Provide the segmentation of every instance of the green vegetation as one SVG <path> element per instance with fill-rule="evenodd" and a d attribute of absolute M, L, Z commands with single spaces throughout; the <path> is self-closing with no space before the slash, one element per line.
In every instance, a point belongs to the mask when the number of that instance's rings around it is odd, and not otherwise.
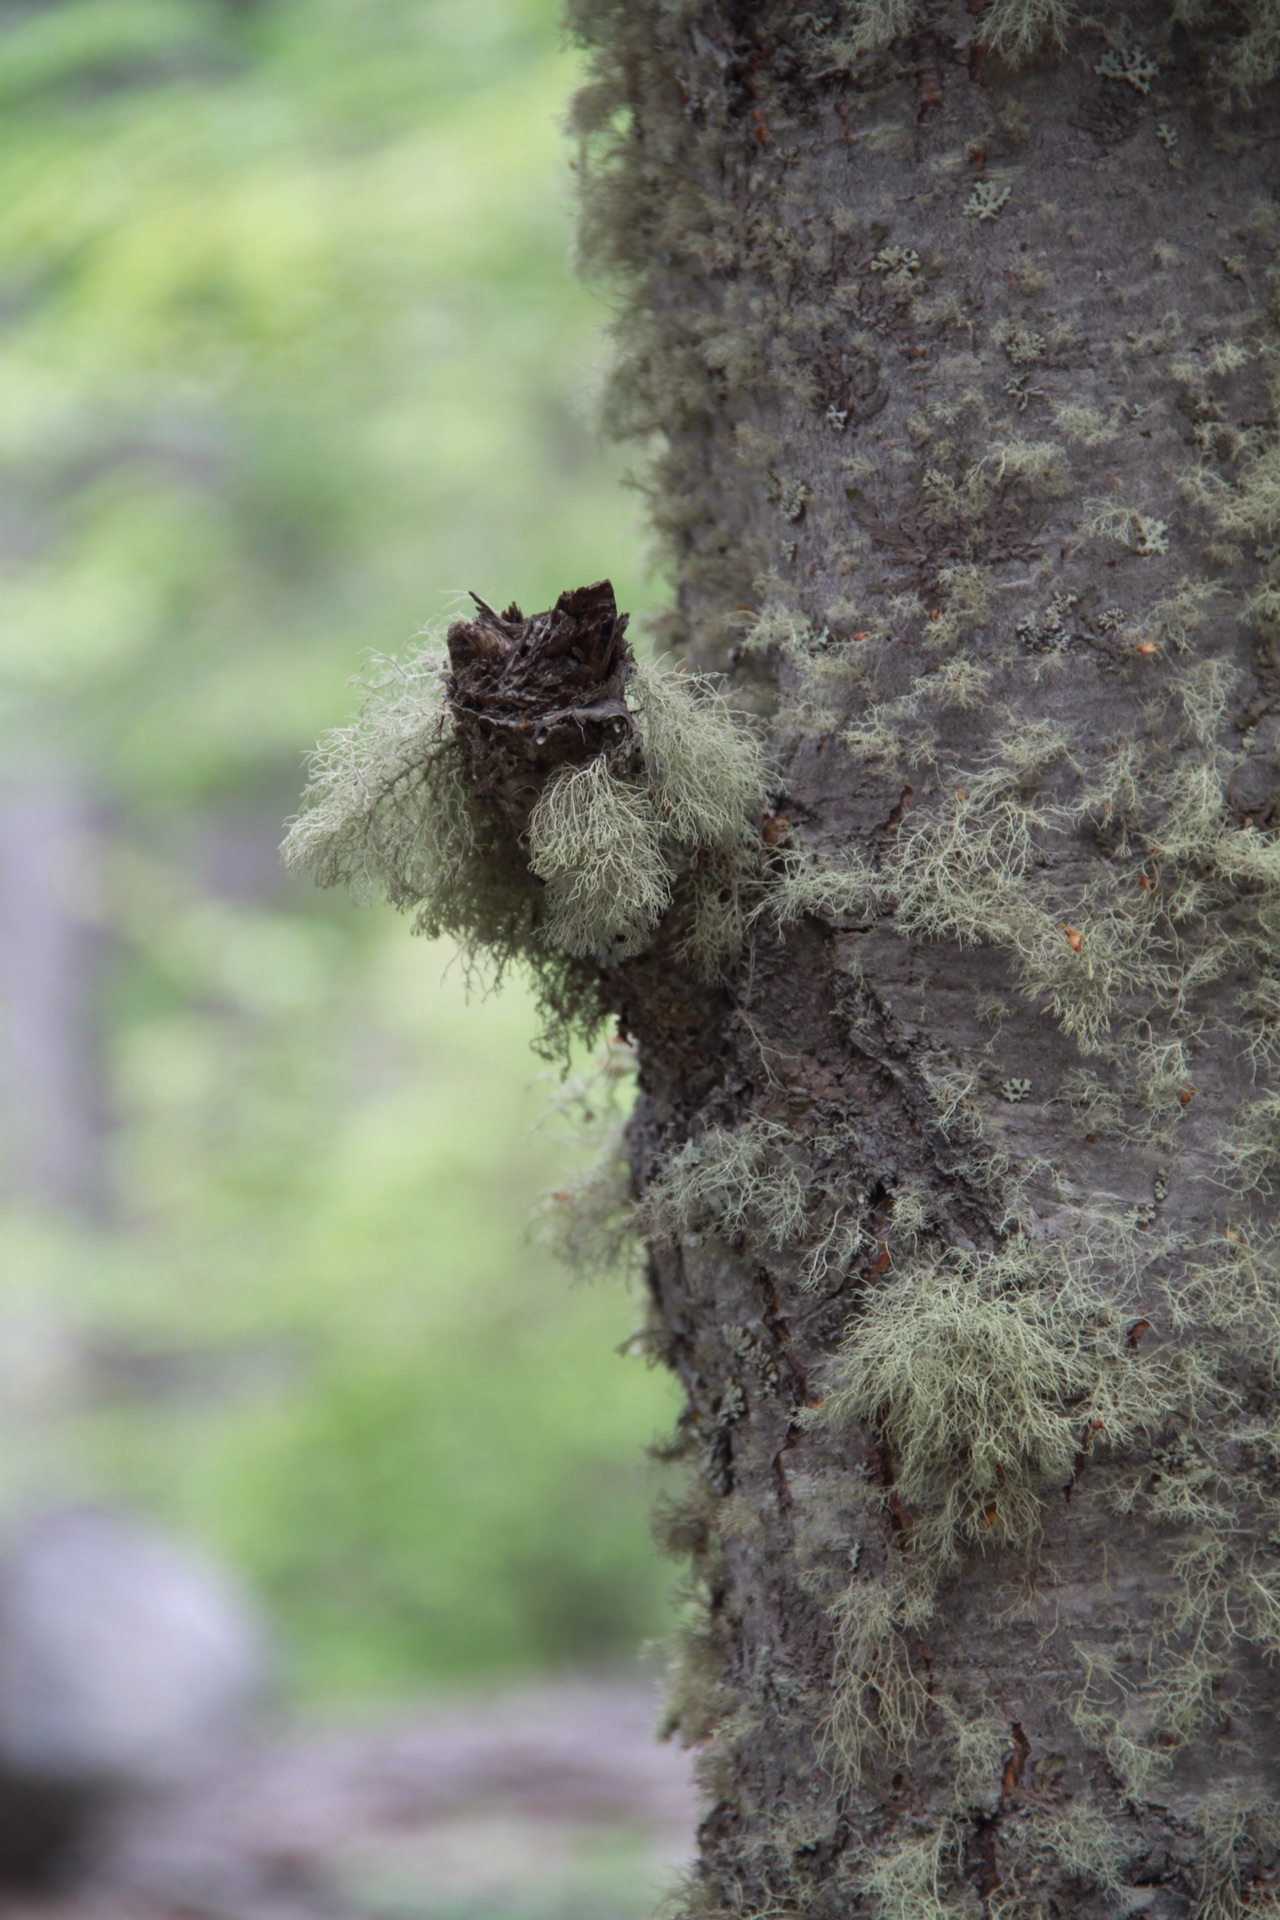
<path fill-rule="evenodd" d="M 564 1178 L 565 1151 L 533 1131 L 547 1099 L 528 1049 L 538 1014 L 522 988 L 468 1007 L 452 944 L 407 943 L 393 915 L 354 911 L 281 874 L 275 848 L 299 794 L 299 749 L 349 710 L 352 665 L 438 621 L 463 589 L 547 605 L 565 584 L 612 570 L 623 606 L 648 605 L 623 507 L 586 425 L 600 314 L 570 277 L 567 171 L 559 120 L 578 67 L 558 41 L 555 0 L 62 0 L 5 12 L 0 28 L 0 266 L 6 290 L 0 478 L 25 509 L 1 585 L 0 722 L 11 794 L 50 778 L 84 795 L 86 834 L 74 911 L 91 925 L 103 962 L 92 1005 L 108 1125 L 99 1154 L 105 1206 L 81 1220 L 10 1196 L 0 1226 L 7 1281 L 3 1338 L 29 1356 L 5 1405 L 3 1497 L 11 1509 L 36 1490 L 125 1496 L 230 1555 L 265 1591 L 300 1686 L 312 1693 L 459 1683 L 498 1669 L 626 1654 L 661 1621 L 663 1580 L 648 1549 L 642 1445 L 671 1418 L 667 1386 L 636 1361 L 609 1358 L 639 1315 L 620 1291 L 574 1289 L 522 1228 L 539 1191 Z M 368 668 L 374 707 L 412 762 L 439 719 L 432 677 L 381 661 Z M 377 819 L 331 855 L 353 871 L 378 867 Z M 447 838 L 416 852 L 465 887 L 470 869 Z M 464 835 L 468 817 L 446 799 L 428 818 Z M 671 792 L 681 821 L 697 812 L 697 793 Z"/>
<path fill-rule="evenodd" d="M 184 942 L 216 937 L 248 978 L 272 959 L 293 1007 L 213 1020 L 180 1003 L 137 1016 L 117 1043 L 121 1199 L 139 1219 L 132 1231 L 91 1232 L 11 1214 L 3 1233 L 11 1320 L 42 1355 L 21 1427 L 6 1436 L 6 1489 L 21 1500 L 34 1480 L 87 1494 L 124 1494 L 226 1553 L 258 1582 L 276 1616 L 293 1676 L 306 1693 L 359 1693 L 627 1653 L 660 1623 L 665 1580 L 648 1547 L 646 1514 L 654 1489 L 640 1449 L 672 1416 L 668 1386 L 639 1361 L 611 1356 L 639 1319 L 638 1306 L 610 1287 L 577 1288 L 524 1229 L 529 1210 L 581 1148 L 544 1127 L 548 1089 L 527 1049 L 535 1012 L 524 992 L 470 1005 L 447 946 L 412 945 L 384 915 L 371 942 L 287 915 L 245 926 L 198 903 L 177 928 Z M 104 1370 L 114 1354 L 153 1383 L 137 1398 Z M 77 1353 L 104 1381 L 86 1396 L 64 1377 Z"/>

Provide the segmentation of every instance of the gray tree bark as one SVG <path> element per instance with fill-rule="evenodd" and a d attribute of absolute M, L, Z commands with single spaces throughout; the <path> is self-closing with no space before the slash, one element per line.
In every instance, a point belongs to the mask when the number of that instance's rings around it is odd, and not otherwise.
<path fill-rule="evenodd" d="M 1276 1654 L 1280 1654 L 1280 1295 L 1273 1186 L 1280 1161 L 1277 1030 L 1280 461 L 1280 93 L 1265 66 L 1274 10 L 1131 1 L 1090 22 L 1057 5 L 894 0 L 825 12 L 715 0 L 578 0 L 572 18 L 595 63 L 583 97 L 585 256 L 624 285 L 613 424 L 657 445 L 646 483 L 677 591 L 666 637 L 769 719 L 780 775 L 762 830 L 774 890 L 741 971 L 675 1022 L 650 969 L 613 992 L 641 1059 L 630 1159 L 651 1246 L 652 1344 L 688 1393 L 676 1442 L 690 1485 L 660 1524 L 692 1569 L 671 1717 L 698 1752 L 706 1815 L 682 1911 L 697 1916 L 1224 1916 L 1280 1913 Z"/>

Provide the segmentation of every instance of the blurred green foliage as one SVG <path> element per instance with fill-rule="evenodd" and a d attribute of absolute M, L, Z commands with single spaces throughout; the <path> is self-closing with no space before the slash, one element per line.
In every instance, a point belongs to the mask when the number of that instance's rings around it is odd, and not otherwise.
<path fill-rule="evenodd" d="M 339 711 L 338 687 L 362 648 L 395 645 L 465 588 L 540 603 L 608 559 L 625 605 L 635 600 L 634 548 L 583 417 L 599 350 L 596 311 L 569 275 L 568 167 L 558 124 L 575 69 L 557 39 L 550 0 L 57 0 L 0 12 L 0 93 L 4 114 L 0 250 L 6 348 L 0 373 L 0 466 L 15 557 L 4 594 L 4 707 L 26 729 L 35 708 L 131 802 L 147 791 L 168 800 L 259 777 L 264 757 L 289 756 Z"/>
<path fill-rule="evenodd" d="M 639 1311 L 615 1291 L 574 1290 L 522 1236 L 523 1217 L 565 1152 L 534 1127 L 544 1101 L 523 992 L 468 1004 L 447 953 L 410 942 L 404 924 L 284 884 L 273 849 L 301 787 L 300 750 L 353 703 L 346 680 L 367 648 L 395 649 L 472 585 L 489 600 L 546 606 L 563 587 L 611 573 L 624 606 L 647 605 L 627 498 L 588 426 L 602 312 L 571 278 L 568 161 L 558 123 L 575 74 L 548 0 L 10 0 L 0 14 L 0 736 L 9 791 L 53 775 L 82 792 L 92 821 L 73 904 L 99 941 L 94 1013 L 106 1099 L 106 1214 L 79 1222 L 11 1195 L 0 1222 L 8 1502 L 47 1492 L 125 1495 L 231 1555 L 269 1597 L 301 1685 L 313 1692 L 398 1686 L 627 1651 L 660 1620 L 663 1584 L 648 1550 L 641 1446 L 670 1414 L 665 1385 L 615 1352 Z"/>

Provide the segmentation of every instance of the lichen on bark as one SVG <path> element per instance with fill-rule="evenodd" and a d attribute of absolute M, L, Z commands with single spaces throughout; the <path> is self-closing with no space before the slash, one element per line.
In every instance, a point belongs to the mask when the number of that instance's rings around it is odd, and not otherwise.
<path fill-rule="evenodd" d="M 378 663 L 358 719 L 320 742 L 303 808 L 285 843 L 284 858 L 326 885 L 345 884 L 415 912 L 415 931 L 458 939 L 467 964 L 500 974 L 515 961 L 532 971 L 547 1022 L 544 1044 L 565 1053 L 574 1032 L 594 1033 L 618 1002 L 609 975 L 625 962 L 656 951 L 696 988 L 713 985 L 738 956 L 758 860 L 753 859 L 766 777 L 760 740 L 705 677 L 633 657 L 609 581 L 563 593 L 552 610 L 526 619 L 514 604 L 501 615 L 478 599 L 475 617 L 449 627 L 446 652 L 433 645 L 404 661 Z"/>
<path fill-rule="evenodd" d="M 532 623 L 482 610 L 471 631 L 477 694 L 415 662 L 326 760 L 293 846 L 330 879 L 368 870 L 431 925 L 532 966 L 559 1025 L 617 1015 L 637 1054 L 639 1097 L 627 1134 L 631 1201 L 607 1159 L 583 1187 L 584 1246 L 628 1212 L 648 1251 L 645 1350 L 676 1370 L 688 1403 L 665 1453 L 685 1476 L 658 1529 L 690 1568 L 668 1720 L 696 1747 L 706 1811 L 680 1911 L 709 1920 L 1151 1915 L 1151 1920 L 1237 1920 L 1278 1911 L 1280 1576 L 1280 1133 L 1272 1078 L 1280 1045 L 1280 666 L 1276 659 L 1280 190 L 1275 6 L 1129 0 L 1104 20 L 1056 0 L 893 0 L 798 14 L 779 0 L 574 0 L 569 16 L 593 63 L 579 102 L 584 260 L 619 290 L 612 424 L 649 447 L 647 490 L 674 581 L 662 642 L 720 676 L 713 686 L 633 666 L 596 588 Z M 597 623 L 556 657 L 587 678 L 534 704 L 553 732 L 508 726 L 501 689 L 556 621 Z M 727 701 L 751 707 L 772 730 L 767 763 Z"/>
<path fill-rule="evenodd" d="M 728 1023 L 719 1079 L 692 1108 L 645 1082 L 630 1139 L 652 1259 L 655 1341 L 687 1386 L 688 1544 L 705 1604 L 681 1681 L 709 1801 L 691 1914 L 1245 1914 L 1274 1899 L 1276 1561 L 1273 1184 L 1275 705 L 1272 526 L 1279 273 L 1274 8 L 1132 3 L 1101 20 L 1066 4 L 853 6 L 823 13 L 581 2 L 571 12 L 596 64 L 582 101 L 586 256 L 624 291 L 611 415 L 619 431 L 660 436 L 648 483 L 677 589 L 666 637 L 720 667 L 772 718 L 783 787 L 769 818 L 771 883 Z M 788 1169 L 811 1194 L 833 1138 L 854 1234 L 812 1287 L 817 1208 L 776 1230 Z M 1211 1839 L 1207 1780 L 1238 1813 L 1230 1849 Z"/>

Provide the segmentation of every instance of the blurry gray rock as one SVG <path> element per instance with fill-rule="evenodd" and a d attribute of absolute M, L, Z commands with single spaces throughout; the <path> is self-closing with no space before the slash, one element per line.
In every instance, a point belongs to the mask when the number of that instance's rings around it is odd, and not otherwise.
<path fill-rule="evenodd" d="M 246 1599 L 226 1575 L 196 1555 L 115 1512 L 84 1507 L 46 1513 L 28 1524 L 0 1561 L 0 1763 L 11 1773 L 35 1779 L 127 1786 L 166 1784 L 193 1767 L 237 1728 L 266 1678 L 265 1635 Z"/>

